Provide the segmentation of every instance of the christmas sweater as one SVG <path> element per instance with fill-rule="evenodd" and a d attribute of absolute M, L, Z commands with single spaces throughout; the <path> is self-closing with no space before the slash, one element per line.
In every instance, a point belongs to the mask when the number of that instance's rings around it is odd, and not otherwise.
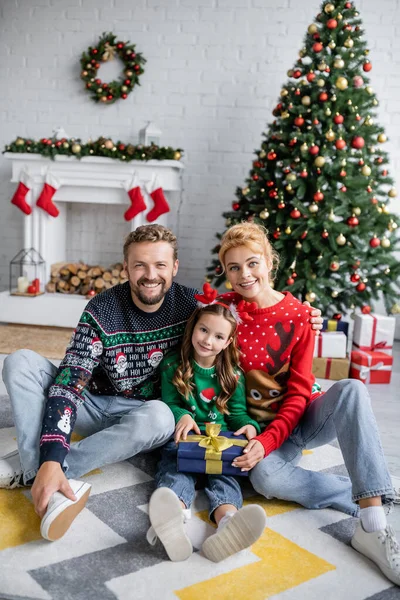
<path fill-rule="evenodd" d="M 259 424 L 249 416 L 246 406 L 245 386 L 243 373 L 237 370 L 238 384 L 235 391 L 228 401 L 227 408 L 230 414 L 221 414 L 215 402 L 221 390 L 217 377 L 215 366 L 208 368 L 203 368 L 193 360 L 192 363 L 194 388 L 188 399 L 179 393 L 172 380 L 176 370 L 180 363 L 180 357 L 178 352 L 172 352 L 161 362 L 162 400 L 169 406 L 177 423 L 184 415 L 188 414 L 192 417 L 199 427 L 204 429 L 206 423 L 216 423 L 221 425 L 221 430 L 230 431 L 235 431 L 244 426 L 250 424 L 254 426 L 259 434 L 261 430 Z"/>
<path fill-rule="evenodd" d="M 262 444 L 267 455 L 281 446 L 290 435 L 299 422 L 308 404 L 322 393 L 312 374 L 312 366 L 315 338 L 315 334 L 310 325 L 309 308 L 302 304 L 288 292 L 284 292 L 284 298 L 274 305 L 266 308 L 259 308 L 249 313 L 253 320 L 239 325 L 238 336 L 241 353 L 241 366 L 245 374 L 248 412 L 265 429 L 257 438 Z M 228 293 L 221 296 L 224 301 L 237 303 L 242 299 L 240 295 L 233 293 Z"/>
<path fill-rule="evenodd" d="M 53 384 L 50 388 L 43 421 L 40 443 L 40 464 L 46 461 L 57 461 L 62 465 L 70 446 L 70 436 L 76 420 L 77 407 L 84 401 L 86 390 L 95 395 L 119 396 L 146 401 L 161 398 L 161 384 L 159 366 L 164 354 L 181 342 L 186 323 L 196 306 L 195 291 L 173 282 L 165 297 L 162 305 L 156 312 L 144 312 L 135 305 L 132 299 L 129 282 L 115 286 L 90 300 L 86 307 L 74 332 Z"/>

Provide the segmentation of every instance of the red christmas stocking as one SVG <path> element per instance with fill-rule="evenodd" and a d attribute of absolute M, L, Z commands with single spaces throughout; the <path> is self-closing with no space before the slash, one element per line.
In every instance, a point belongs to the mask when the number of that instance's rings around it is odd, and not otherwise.
<path fill-rule="evenodd" d="M 27 173 L 24 170 L 21 174 L 19 183 L 11 201 L 11 203 L 15 205 L 23 212 L 27 215 L 29 215 L 32 213 L 32 209 L 30 205 L 26 201 L 26 197 L 31 188 L 30 189 L 31 184 L 30 179 Z"/>
<path fill-rule="evenodd" d="M 56 206 L 53 202 L 52 199 L 55 193 L 59 187 L 59 181 L 51 173 L 47 173 L 44 185 L 40 195 L 37 200 L 36 205 L 41 208 L 51 216 L 56 218 L 59 214 L 59 211 Z"/>
<path fill-rule="evenodd" d="M 128 183 L 124 184 L 126 190 L 131 201 L 131 205 L 124 214 L 125 221 L 129 221 L 136 217 L 139 213 L 146 209 L 146 205 L 141 191 L 138 178 L 135 175 Z"/>
<path fill-rule="evenodd" d="M 147 188 L 150 196 L 154 202 L 154 207 L 146 216 L 147 222 L 152 222 L 156 220 L 161 215 L 169 212 L 170 208 L 168 203 L 166 199 L 162 188 L 155 182 Z M 154 191 L 150 191 L 151 188 Z"/>

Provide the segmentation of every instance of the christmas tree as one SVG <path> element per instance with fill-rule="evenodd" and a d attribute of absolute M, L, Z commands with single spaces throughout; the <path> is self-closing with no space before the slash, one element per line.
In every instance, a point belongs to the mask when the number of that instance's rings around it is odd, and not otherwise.
<path fill-rule="evenodd" d="M 388 155 L 383 148 L 387 138 L 382 127 L 376 121 L 376 108 L 378 101 L 366 75 L 372 68 L 358 13 L 352 2 L 339 0 L 335 2 L 324 2 L 314 23 L 309 26 L 297 63 L 288 73 L 289 79 L 280 92 L 279 102 L 273 111 L 275 119 L 269 127 L 254 161 L 245 185 L 237 190 L 231 211 L 224 213 L 227 227 L 247 219 L 264 225 L 275 248 L 280 253 L 281 263 L 275 282 L 276 290 L 290 290 L 295 296 L 315 303 L 328 316 L 358 306 L 365 314 L 371 310 L 370 302 L 382 292 L 388 312 L 397 310 L 400 265 L 394 254 L 399 245 L 397 237 L 398 218 L 390 213 L 389 202 L 397 194 L 387 168 Z M 206 279 L 219 285 L 226 279 L 216 257 L 209 268 Z M 217 245 L 212 253 L 219 253 Z"/>

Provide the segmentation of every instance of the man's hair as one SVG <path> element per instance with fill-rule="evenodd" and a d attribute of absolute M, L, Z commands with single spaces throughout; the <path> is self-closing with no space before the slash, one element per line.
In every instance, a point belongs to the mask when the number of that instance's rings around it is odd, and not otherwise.
<path fill-rule="evenodd" d="M 177 238 L 171 230 L 159 224 L 151 224 L 147 225 L 143 225 L 138 227 L 126 237 L 123 248 L 123 253 L 125 261 L 128 262 L 128 255 L 130 244 L 145 242 L 165 242 L 169 243 L 173 250 L 173 261 L 177 260 L 178 250 Z"/>

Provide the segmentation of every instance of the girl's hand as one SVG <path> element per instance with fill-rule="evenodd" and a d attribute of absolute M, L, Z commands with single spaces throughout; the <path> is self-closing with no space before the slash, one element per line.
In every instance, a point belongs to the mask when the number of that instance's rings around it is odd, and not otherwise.
<path fill-rule="evenodd" d="M 310 313 L 311 317 L 310 320 L 311 328 L 315 331 L 318 336 L 319 332 L 322 328 L 323 324 L 323 320 L 321 316 L 321 311 L 318 309 L 311 307 L 310 303 L 306 300 L 303 304 L 310 307 L 312 309 Z"/>
<path fill-rule="evenodd" d="M 188 413 L 180 419 L 176 425 L 175 431 L 174 438 L 175 443 L 178 443 L 180 439 L 186 440 L 188 432 L 192 430 L 197 434 L 201 434 L 200 430 L 198 426 L 192 417 Z"/>
<path fill-rule="evenodd" d="M 265 453 L 263 445 L 257 439 L 251 440 L 243 451 L 243 454 L 235 458 L 232 465 L 241 469 L 241 471 L 249 471 L 259 462 L 265 457 Z"/>
<path fill-rule="evenodd" d="M 236 435 L 240 435 L 242 434 L 246 436 L 248 440 L 250 440 L 254 438 L 257 434 L 257 430 L 256 429 L 253 425 L 249 424 L 242 427 L 233 434 Z"/>

